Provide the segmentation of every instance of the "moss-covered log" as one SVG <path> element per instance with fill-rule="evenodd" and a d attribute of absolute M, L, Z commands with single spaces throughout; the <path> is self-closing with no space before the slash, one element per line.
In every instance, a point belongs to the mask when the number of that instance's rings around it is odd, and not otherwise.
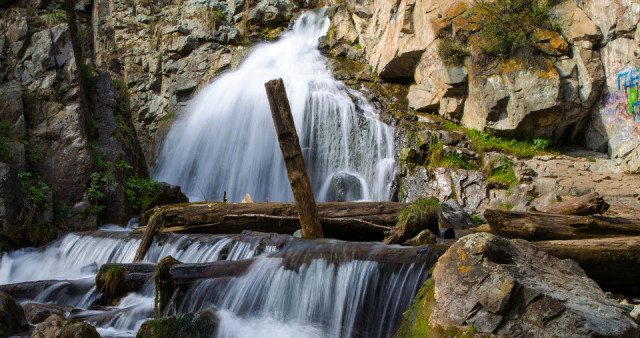
<path fill-rule="evenodd" d="M 129 264 L 110 263 L 102 265 L 95 279 L 96 285 L 96 289 L 105 296 L 102 302 L 108 304 L 130 292 L 140 290 L 146 282 L 152 278 L 156 268 L 155 264 Z"/>
<path fill-rule="evenodd" d="M 640 235 L 640 220 L 608 217 L 602 216 L 579 216 L 543 213 L 539 212 L 524 212 L 487 209 L 484 214 L 490 226 L 492 233 L 509 238 L 519 238 L 532 241 L 549 240 L 562 240 L 620 236 L 633 236 Z"/>
<path fill-rule="evenodd" d="M 541 212 L 569 215 L 578 215 L 583 216 L 603 213 L 610 207 L 598 193 L 595 192 L 558 203 L 552 204 L 540 209 Z"/>

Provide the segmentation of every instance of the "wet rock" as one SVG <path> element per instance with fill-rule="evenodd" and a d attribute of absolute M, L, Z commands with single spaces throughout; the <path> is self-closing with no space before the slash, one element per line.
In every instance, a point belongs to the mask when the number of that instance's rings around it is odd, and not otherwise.
<path fill-rule="evenodd" d="M 94 327 L 87 323 L 64 318 L 54 313 L 43 322 L 37 325 L 31 336 L 33 338 L 99 338 L 100 336 Z"/>
<path fill-rule="evenodd" d="M 17 218 L 22 211 L 23 205 L 21 185 L 16 170 L 10 165 L 6 163 L 0 163 L 0 238 L 6 238 L 15 244 L 19 244 L 22 239 L 20 226 L 17 222 Z M 10 248 L 2 248 L 6 250 Z"/>
<path fill-rule="evenodd" d="M 26 318 L 30 324 L 36 324 L 40 323 L 44 321 L 50 316 L 54 314 L 64 317 L 70 313 L 74 309 L 69 306 L 64 306 L 52 304 L 26 303 L 28 304 L 23 305 L 23 310 L 24 308 Z"/>
<path fill-rule="evenodd" d="M 360 200 L 363 198 L 362 183 L 356 176 L 346 173 L 340 173 L 333 175 L 329 184 L 329 188 L 327 196 L 329 201 L 343 202 Z"/>
<path fill-rule="evenodd" d="M 417 246 L 428 244 L 434 244 L 438 242 L 438 236 L 437 236 L 430 230 L 427 229 L 422 231 L 417 235 L 408 241 L 404 243 L 404 245 Z"/>
<path fill-rule="evenodd" d="M 634 337 L 640 335 L 640 328 L 614 300 L 608 298 L 593 280 L 589 279 L 576 263 L 570 260 L 561 260 L 542 252 L 526 241 L 505 239 L 489 234 L 474 234 L 462 238 L 449 248 L 436 265 L 432 277 L 423 287 L 410 310 L 406 312 L 398 335 L 412 335 L 427 336 L 431 333 L 456 331 L 461 333 L 473 326 L 476 335 L 493 335 L 510 337 L 528 334 L 534 336 L 565 336 L 570 335 L 596 337 Z"/>
<path fill-rule="evenodd" d="M 183 314 L 176 316 L 151 320 L 144 322 L 140 328 L 136 336 L 138 338 L 149 338 L 161 336 L 164 337 L 216 337 L 219 320 L 214 310 L 206 310 L 195 315 L 191 314 Z"/>
<path fill-rule="evenodd" d="M 0 292 L 0 336 L 9 336 L 19 334 L 26 330 L 28 326 L 23 309 L 13 298 L 4 292 Z"/>
<path fill-rule="evenodd" d="M 447 229 L 466 229 L 473 226 L 473 224 L 470 219 L 466 212 L 460 205 L 456 199 L 450 199 L 441 204 L 440 209 L 440 227 Z"/>
<path fill-rule="evenodd" d="M 185 194 L 181 191 L 181 187 L 177 185 L 172 185 L 165 182 L 158 182 L 158 192 L 155 199 L 150 205 L 147 209 L 150 209 L 156 206 L 185 203 L 189 202 L 189 201 Z"/>

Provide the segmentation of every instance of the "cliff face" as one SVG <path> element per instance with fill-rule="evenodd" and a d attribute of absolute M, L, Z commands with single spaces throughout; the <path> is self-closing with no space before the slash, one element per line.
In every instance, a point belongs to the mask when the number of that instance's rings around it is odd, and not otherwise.
<path fill-rule="evenodd" d="M 168 127 L 195 92 L 222 71 L 235 68 L 254 42 L 277 38 L 301 11 L 327 4 L 332 25 L 320 46 L 331 58 L 335 76 L 357 90 L 361 88 L 390 123 L 398 123 L 399 199 L 409 200 L 428 191 L 444 198 L 455 195 L 468 210 L 487 207 L 491 195 L 480 171 L 431 170 L 422 167 L 407 171 L 405 150 L 429 147 L 420 139 L 429 136 L 408 112 L 434 112 L 468 127 L 515 138 L 546 138 L 608 152 L 620 171 L 640 170 L 640 102 L 637 95 L 640 78 L 640 6 L 633 0 L 567 0 L 556 3 L 549 11 L 560 32 L 547 31 L 536 36 L 535 68 L 519 59 L 477 60 L 477 46 L 471 46 L 471 54 L 456 66 L 442 61 L 437 50 L 444 35 L 471 34 L 481 25 L 472 14 L 473 1 L 416 0 L 308 1 L 270 0 L 252 1 L 176 0 L 148 1 L 114 0 L 84 0 L 73 3 L 78 34 L 70 34 L 69 12 L 52 0 L 0 2 L 0 102 L 3 108 L 0 183 L 2 215 L 1 241 L 19 242 L 25 239 L 8 236 L 24 226 L 26 209 L 39 219 L 33 230 L 46 240 L 53 224 L 63 229 L 87 229 L 103 221 L 123 222 L 127 217 L 124 188 L 129 177 L 147 177 Z M 455 134 L 433 131 L 454 149 L 467 141 Z M 34 203 L 34 192 L 41 193 Z"/>
<path fill-rule="evenodd" d="M 481 22 L 477 21 L 471 9 L 473 1 L 402 0 L 398 1 L 373 1 L 339 3 L 329 34 L 330 53 L 367 63 L 386 81 L 414 82 L 408 94 L 409 107 L 421 111 L 434 111 L 447 118 L 459 121 L 467 127 L 520 138 L 536 138 L 547 137 L 570 144 L 585 144 L 591 149 L 608 152 L 624 170 L 635 171 L 640 167 L 640 105 L 637 94 L 640 41 L 637 26 L 640 19 L 640 6 L 632 0 L 598 1 L 594 0 L 560 1 L 550 9 L 550 16 L 559 26 L 559 33 L 547 32 L 537 37 L 537 49 L 542 55 L 533 57 L 537 67 L 517 59 L 500 60 L 483 64 L 474 58 L 479 49 L 472 45 L 470 54 L 461 65 L 453 66 L 441 60 L 437 51 L 438 45 L 445 35 L 467 34 L 476 31 Z"/>

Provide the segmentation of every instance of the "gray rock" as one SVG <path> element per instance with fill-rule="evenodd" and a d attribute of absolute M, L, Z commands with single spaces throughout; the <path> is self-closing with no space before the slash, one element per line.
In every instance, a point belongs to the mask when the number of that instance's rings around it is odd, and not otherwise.
<path fill-rule="evenodd" d="M 449 199 L 440 205 L 440 227 L 447 229 L 466 229 L 474 226 L 470 219 L 466 212 L 460 205 L 457 200 L 453 199 Z"/>
<path fill-rule="evenodd" d="M 363 197 L 362 183 L 357 177 L 347 173 L 336 173 L 331 179 L 328 190 L 328 200 L 337 202 L 354 201 L 361 200 Z"/>
<path fill-rule="evenodd" d="M 546 254 L 528 242 L 521 240 L 509 240 L 489 234 L 475 234 L 464 237 L 457 242 L 439 259 L 433 274 L 435 286 L 435 303 L 428 323 L 433 326 L 440 325 L 444 327 L 473 325 L 479 334 L 492 334 L 500 336 L 517 336 L 526 333 L 535 336 L 564 336 L 568 334 L 580 336 L 637 337 L 640 333 L 640 328 L 616 302 L 608 298 L 595 282 L 587 277 L 578 264 L 570 260 L 561 260 Z"/>
<path fill-rule="evenodd" d="M 195 315 L 191 314 L 183 314 L 176 316 L 151 320 L 144 322 L 137 333 L 136 337 L 141 338 L 148 338 L 160 336 L 173 337 L 216 337 L 219 321 L 218 317 L 214 310 L 205 310 Z"/>
<path fill-rule="evenodd" d="M 0 336 L 10 336 L 24 333 L 28 329 L 28 324 L 21 306 L 10 296 L 4 292 L 0 292 Z"/>
<path fill-rule="evenodd" d="M 30 338 L 100 338 L 100 336 L 94 327 L 87 323 L 64 318 L 56 314 L 50 316 L 43 322 L 37 325 Z"/>
<path fill-rule="evenodd" d="M 26 318 L 30 324 L 37 324 L 42 322 L 46 320 L 50 315 L 56 314 L 64 317 L 70 313 L 74 309 L 69 306 L 64 306 L 52 304 L 26 303 L 23 307 L 25 314 Z"/>
<path fill-rule="evenodd" d="M 0 238 L 6 238 L 15 244 L 19 244 L 22 240 L 22 231 L 20 231 L 20 226 L 16 221 L 23 207 L 22 192 L 20 183 L 17 172 L 14 167 L 6 163 L 0 163 Z"/>

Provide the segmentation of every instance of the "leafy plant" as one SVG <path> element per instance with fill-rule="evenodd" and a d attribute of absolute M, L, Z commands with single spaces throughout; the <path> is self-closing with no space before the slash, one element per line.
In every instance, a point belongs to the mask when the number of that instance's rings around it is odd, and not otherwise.
<path fill-rule="evenodd" d="M 113 164 L 115 167 L 127 169 L 133 169 L 133 168 L 127 161 L 123 160 L 119 160 L 114 162 L 113 163 Z"/>
<path fill-rule="evenodd" d="M 37 205 L 42 207 L 47 210 L 52 211 L 53 209 L 52 190 L 46 183 L 42 177 L 36 176 L 29 172 L 19 172 L 18 175 L 20 182 L 26 194 L 26 198 Z"/>
<path fill-rule="evenodd" d="M 103 191 L 104 187 L 107 183 L 107 180 L 104 173 L 100 171 L 97 171 L 92 173 L 90 177 L 90 181 L 88 189 L 88 194 L 90 202 L 92 206 L 92 211 L 95 215 L 99 215 L 106 207 L 104 203 L 105 195 Z"/>
<path fill-rule="evenodd" d="M 537 139 L 533 139 L 533 143 L 536 148 L 541 150 L 545 150 L 549 148 L 552 144 L 553 142 L 551 139 L 547 138 L 535 138 Z"/>
<path fill-rule="evenodd" d="M 127 179 L 126 188 L 126 197 L 131 206 L 140 211 L 146 210 L 156 198 L 159 191 L 159 186 L 157 182 L 152 179 L 134 178 Z"/>
<path fill-rule="evenodd" d="M 454 37 L 446 36 L 440 40 L 437 48 L 438 54 L 443 61 L 450 65 L 457 65 L 461 64 L 465 57 L 470 54 L 465 45 L 458 41 Z"/>
<path fill-rule="evenodd" d="M 474 213 L 473 213 L 469 215 L 469 216 L 471 220 L 474 225 L 480 225 L 485 223 L 482 217 Z"/>
<path fill-rule="evenodd" d="M 506 58 L 512 55 L 520 48 L 533 45 L 532 33 L 538 28 L 553 30 L 558 27 L 553 24 L 549 17 L 548 11 L 552 4 L 551 0 L 474 0 L 473 11 L 477 13 L 482 17 L 483 23 L 479 33 L 480 37 L 480 46 L 485 52 Z"/>
<path fill-rule="evenodd" d="M 490 151 L 500 151 L 513 154 L 519 157 L 530 158 L 536 155 L 547 154 L 552 153 L 547 149 L 542 149 L 538 147 L 531 142 L 527 141 L 509 140 L 494 136 L 486 132 L 483 132 L 471 129 L 465 129 L 465 133 L 470 140 L 475 151 L 479 152 Z"/>

